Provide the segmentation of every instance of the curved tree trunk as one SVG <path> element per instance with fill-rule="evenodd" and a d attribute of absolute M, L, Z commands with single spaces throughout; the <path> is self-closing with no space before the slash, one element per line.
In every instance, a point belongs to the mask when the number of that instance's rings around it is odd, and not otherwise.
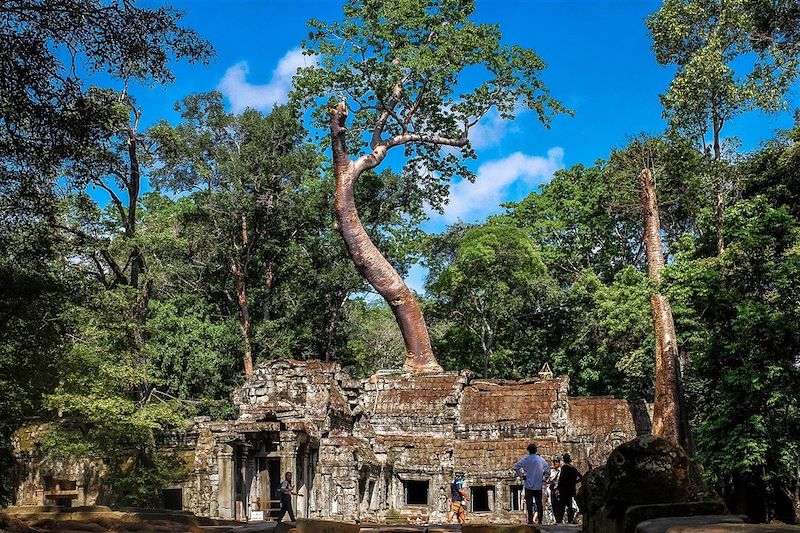
<path fill-rule="evenodd" d="M 355 168 L 348 156 L 345 139 L 345 121 L 347 113 L 344 103 L 331 110 L 330 124 L 334 169 L 336 178 L 335 209 L 337 224 L 351 258 L 359 271 L 389 305 L 401 330 L 406 348 L 405 369 L 414 372 L 433 372 L 442 370 L 433 354 L 427 328 L 422 311 L 414 295 L 402 278 L 371 241 L 360 220 L 354 199 L 354 187 L 361 172 Z"/>
<path fill-rule="evenodd" d="M 679 376 L 677 338 L 671 307 L 668 300 L 658 291 L 651 295 L 651 308 L 655 335 L 656 355 L 656 365 L 655 395 L 652 433 L 681 446 L 687 445 L 687 435 L 683 434 L 681 394 Z M 660 220 L 656 194 L 655 181 L 649 169 L 641 171 L 640 180 L 645 242 L 649 278 L 656 286 L 660 285 L 662 272 L 665 266 L 660 229 Z"/>

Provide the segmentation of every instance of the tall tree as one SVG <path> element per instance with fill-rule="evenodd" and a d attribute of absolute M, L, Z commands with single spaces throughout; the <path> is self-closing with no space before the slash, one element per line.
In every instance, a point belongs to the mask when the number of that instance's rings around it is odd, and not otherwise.
<path fill-rule="evenodd" d="M 109 128 L 119 124 L 116 105 L 99 105 L 98 92 L 89 86 L 98 74 L 109 75 L 121 85 L 129 83 L 156 84 L 172 81 L 171 60 L 206 61 L 213 52 L 208 42 L 180 24 L 182 14 L 169 7 L 138 7 L 134 0 L 10 0 L 0 3 L 0 125 L 0 253 L 2 257 L 2 299 L 4 334 L 0 341 L 0 374 L 22 378 L 23 390 L 10 388 L 1 405 L 0 443 L 5 444 L 10 433 L 29 416 L 49 415 L 43 404 L 44 397 L 53 392 L 71 370 L 95 377 L 88 367 L 67 361 L 85 340 L 75 329 L 88 324 L 73 324 L 69 315 L 72 306 L 96 297 L 97 279 L 88 279 L 74 267 L 105 271 L 111 284 L 116 282 L 109 263 L 99 267 L 84 251 L 106 249 L 108 233 L 103 234 L 103 242 L 71 248 L 53 239 L 53 223 L 64 222 L 60 217 L 61 184 L 69 166 L 109 144 Z M 113 342 L 104 346 L 104 364 L 109 371 L 116 363 L 121 370 L 115 377 L 128 396 L 128 381 L 119 379 L 129 362 Z M 85 207 L 80 213 L 95 210 L 86 194 L 72 198 Z M 136 303 L 124 297 L 126 317 Z M 123 288 L 105 296 L 110 299 L 129 292 Z M 121 317 L 111 314 L 95 316 L 99 320 Z M 59 342 L 51 335 L 59 331 Z M 115 263 L 120 258 L 109 252 Z M 132 328 L 122 328 L 127 336 Z M 87 229 L 80 224 L 73 229 Z"/>
<path fill-rule="evenodd" d="M 665 0 L 659 10 L 647 19 L 657 61 L 662 64 L 675 64 L 678 71 L 662 99 L 665 115 L 673 127 L 699 142 L 704 151 L 713 153 L 713 178 L 717 253 L 724 251 L 725 243 L 723 232 L 725 202 L 732 186 L 732 179 L 723 161 L 722 129 L 735 116 L 753 109 L 776 111 L 785 108 L 784 97 L 798 73 L 800 45 L 800 11 L 795 0 Z M 745 57 L 754 57 L 753 67 L 743 76 L 735 63 Z"/>
<path fill-rule="evenodd" d="M 659 199 L 656 184 L 656 172 L 660 177 L 666 166 L 659 159 L 665 155 L 675 155 L 669 144 L 660 139 L 637 137 L 623 150 L 617 151 L 612 158 L 614 165 L 623 177 L 627 174 L 629 181 L 634 176 L 638 176 L 639 204 L 637 210 L 641 216 L 643 229 L 642 238 L 646 253 L 647 273 L 652 287 L 650 297 L 651 316 L 655 342 L 655 391 L 652 432 L 689 450 L 689 442 L 681 384 L 678 340 L 671 305 L 661 289 L 663 272 L 665 268 L 665 248 L 662 236 L 664 232 L 661 223 Z M 669 177 L 669 166 L 663 173 Z"/>
<path fill-rule="evenodd" d="M 472 0 L 403 0 L 391 3 L 378 0 L 349 0 L 344 7 L 344 20 L 330 23 L 311 21 L 312 31 L 305 48 L 319 59 L 318 65 L 301 70 L 295 81 L 294 101 L 313 108 L 319 126 L 330 131 L 336 185 L 335 212 L 339 229 L 357 269 L 389 304 L 401 329 L 407 352 L 405 368 L 412 371 L 429 371 L 441 369 L 433 354 L 425 319 L 413 293 L 369 237 L 362 224 L 353 193 L 360 175 L 379 166 L 393 149 L 403 147 L 407 161 L 403 173 L 418 176 L 433 208 L 440 208 L 445 197 L 446 182 L 456 174 L 471 180 L 473 176 L 461 163 L 460 157 L 473 157 L 468 138 L 469 130 L 489 111 L 496 108 L 505 119 L 513 118 L 519 108 L 533 109 L 544 124 L 552 112 L 564 111 L 562 106 L 550 97 L 539 76 L 544 64 L 532 50 L 502 44 L 498 27 L 478 24 L 469 19 L 475 9 Z M 462 90 L 464 72 L 477 73 L 473 90 Z M 346 125 L 349 112 L 353 114 L 351 126 Z"/>
<path fill-rule="evenodd" d="M 206 61 L 212 53 L 211 46 L 194 32 L 180 25 L 181 13 L 169 7 L 153 8 L 137 7 L 134 1 L 108 0 L 9 0 L 0 4 L 0 24 L 4 29 L 0 34 L 0 155 L 0 225 L 18 224 L 25 220 L 24 215 L 52 208 L 53 188 L 61 163 L 79 153 L 93 141 L 93 131 L 103 117 L 96 115 L 94 107 L 80 105 L 85 95 L 86 82 L 96 73 L 105 73 L 124 81 L 138 81 L 146 84 L 170 82 L 173 77 L 169 63 L 173 58 Z"/>
<path fill-rule="evenodd" d="M 281 248 L 290 246 L 291 240 L 301 227 L 293 227 L 282 213 L 292 213 L 293 193 L 316 168 L 316 158 L 307 145 L 302 143 L 302 127 L 287 107 L 277 108 L 266 116 L 254 110 L 247 110 L 240 117 L 225 113 L 219 92 L 187 97 L 179 106 L 184 122 L 174 128 L 163 121 L 152 129 L 152 134 L 161 144 L 158 156 L 161 166 L 154 174 L 156 183 L 178 192 L 185 192 L 200 188 L 205 189 L 200 199 L 208 231 L 205 252 L 216 256 L 229 272 L 232 283 L 223 289 L 237 308 L 243 347 L 243 366 L 246 377 L 253 373 L 253 327 L 251 311 L 253 285 L 260 285 L 268 294 L 275 285 L 278 256 Z"/>
<path fill-rule="evenodd" d="M 659 289 L 665 264 L 661 232 L 661 228 L 654 173 L 650 166 L 645 166 L 639 176 L 644 227 L 644 241 L 647 252 L 648 276 L 655 287 L 650 299 L 655 340 L 656 361 L 655 366 L 655 397 L 653 409 L 653 434 L 665 438 L 678 445 L 685 445 L 681 413 L 683 406 L 682 397 L 680 393 L 677 337 L 672 310 L 669 302 Z"/>
<path fill-rule="evenodd" d="M 61 171 L 70 192 L 65 199 L 66 207 L 58 215 L 50 217 L 50 224 L 58 236 L 67 242 L 76 257 L 70 265 L 93 278 L 108 290 L 122 285 L 133 288 L 137 295 L 132 312 L 134 327 L 130 329 L 133 343 L 144 366 L 144 330 L 154 283 L 146 276 L 147 265 L 138 234 L 140 199 L 146 167 L 150 164 L 156 143 L 140 130 L 142 111 L 128 94 L 91 88 L 79 104 L 86 109 L 92 108 L 95 115 L 104 117 L 92 134 L 94 141 L 79 154 L 64 162 Z M 88 193 L 90 188 L 103 191 L 109 198 L 108 208 L 103 209 Z"/>
<path fill-rule="evenodd" d="M 479 345 L 484 378 L 506 372 L 512 376 L 522 374 L 514 370 L 522 366 L 514 341 L 522 329 L 545 326 L 545 318 L 556 290 L 556 283 L 549 276 L 540 254 L 522 229 L 501 224 L 489 224 L 468 230 L 459 241 L 446 267 L 429 281 L 428 288 L 436 302 L 435 311 L 453 327 L 467 331 Z"/>

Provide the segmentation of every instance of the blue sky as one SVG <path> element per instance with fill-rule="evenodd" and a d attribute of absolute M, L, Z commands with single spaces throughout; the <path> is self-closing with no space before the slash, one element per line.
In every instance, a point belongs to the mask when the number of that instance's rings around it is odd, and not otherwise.
<path fill-rule="evenodd" d="M 525 113 L 511 124 L 489 115 L 472 139 L 479 157 L 473 164 L 478 177 L 475 183 L 455 183 L 451 192 L 450 204 L 444 216 L 436 214 L 422 227 L 437 232 L 456 220 L 475 221 L 500 210 L 499 203 L 520 199 L 550 179 L 555 170 L 578 163 L 589 164 L 608 155 L 612 148 L 623 146 L 628 138 L 640 132 L 659 133 L 665 128 L 658 95 L 666 89 L 673 71 L 656 64 L 643 19 L 659 7 L 657 1 L 577 0 L 477 0 L 476 20 L 499 24 L 506 42 L 533 48 L 548 65 L 542 77 L 554 96 L 575 112 L 573 117 L 557 116 L 549 130 L 541 126 L 532 113 Z M 330 20 L 341 17 L 340 1 L 332 0 L 224 0 L 180 0 L 172 4 L 186 12 L 185 23 L 211 41 L 218 55 L 210 65 L 176 64 L 176 82 L 170 86 L 133 91 L 145 113 L 145 124 L 161 118 L 176 121 L 173 104 L 189 93 L 221 89 L 233 111 L 252 106 L 267 110 L 285 98 L 293 71 L 307 60 L 296 51 L 307 32 L 306 21 L 311 18 Z M 791 114 L 765 115 L 752 112 L 727 125 L 727 133 L 739 136 L 743 150 L 753 149 L 780 129 L 792 126 Z M 408 281 L 419 290 L 425 271 L 415 267 Z M 790 108 L 797 107 L 796 91 L 789 95 Z"/>

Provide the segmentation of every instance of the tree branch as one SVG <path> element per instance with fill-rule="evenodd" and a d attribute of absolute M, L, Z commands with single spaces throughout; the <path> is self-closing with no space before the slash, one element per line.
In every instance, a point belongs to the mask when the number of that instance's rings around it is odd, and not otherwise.
<path fill-rule="evenodd" d="M 93 183 L 106 191 L 110 195 L 111 199 L 115 206 L 120 216 L 121 221 L 125 222 L 126 218 L 126 214 L 124 206 L 119 198 L 116 193 L 99 178 L 93 179 Z"/>
<path fill-rule="evenodd" d="M 438 135 L 414 133 L 405 133 L 396 135 L 387 141 L 387 148 L 391 148 L 395 146 L 402 145 L 412 142 L 428 143 L 447 146 L 460 147 L 465 147 L 468 143 L 468 139 L 465 132 L 460 138 L 451 138 Z"/>

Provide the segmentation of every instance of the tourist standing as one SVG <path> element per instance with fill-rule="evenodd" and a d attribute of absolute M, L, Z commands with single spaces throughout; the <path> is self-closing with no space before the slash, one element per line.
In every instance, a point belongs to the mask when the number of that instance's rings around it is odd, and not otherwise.
<path fill-rule="evenodd" d="M 277 518 L 277 522 L 280 523 L 287 512 L 289 515 L 290 521 L 295 522 L 295 517 L 292 506 L 291 496 L 298 494 L 292 485 L 292 472 L 286 472 L 285 477 L 281 484 L 279 489 L 281 506 Z"/>
<path fill-rule="evenodd" d="M 576 494 L 576 485 L 581 482 L 583 477 L 571 463 L 571 454 L 565 453 L 563 457 L 564 466 L 562 466 L 557 487 L 558 498 L 561 503 L 561 516 L 563 520 L 564 507 L 566 507 L 567 517 L 567 523 L 572 523 L 575 516 L 575 511 L 573 505 L 573 499 Z"/>
<path fill-rule="evenodd" d="M 532 443 L 527 446 L 528 455 L 524 456 L 517 461 L 513 466 L 515 472 L 523 481 L 524 486 L 527 517 L 527 524 L 533 523 L 534 505 L 533 507 L 534 500 L 536 505 L 537 519 L 538 523 L 542 524 L 543 520 L 542 487 L 544 479 L 549 479 L 550 473 L 550 467 L 546 460 L 537 454 L 537 448 L 536 444 Z"/>
<path fill-rule="evenodd" d="M 547 501 L 546 505 L 548 518 L 549 522 L 559 523 L 561 519 L 557 519 L 559 510 L 563 518 L 563 506 L 560 506 L 557 496 L 557 485 L 560 473 L 561 463 L 561 457 L 557 455 L 552 458 L 552 470 L 546 491 Z"/>

